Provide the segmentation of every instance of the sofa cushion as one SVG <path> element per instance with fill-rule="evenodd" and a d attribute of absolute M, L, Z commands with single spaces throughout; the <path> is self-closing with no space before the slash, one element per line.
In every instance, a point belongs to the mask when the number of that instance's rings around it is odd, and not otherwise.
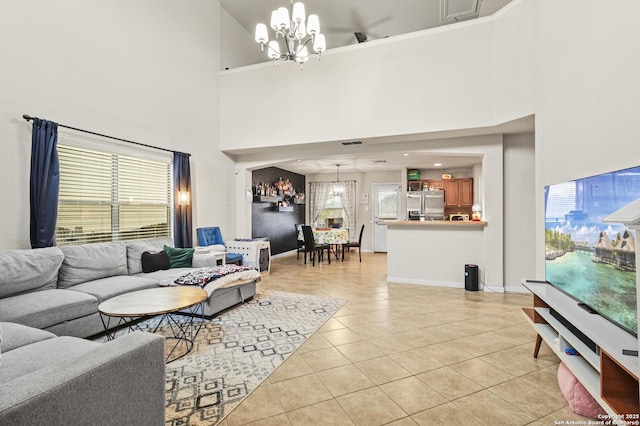
<path fill-rule="evenodd" d="M 171 268 L 187 268 L 192 267 L 192 261 L 195 249 L 191 248 L 175 248 L 164 245 L 163 249 L 169 256 Z"/>
<path fill-rule="evenodd" d="M 142 272 L 142 253 L 146 251 L 153 252 L 159 252 L 163 250 L 164 245 L 172 246 L 173 242 L 171 238 L 152 238 L 154 239 L 133 240 L 125 242 L 127 249 L 127 256 L 128 272 L 130 275 L 137 274 Z"/>
<path fill-rule="evenodd" d="M 85 293 L 93 296 L 98 299 L 98 303 L 121 294 L 139 290 L 158 287 L 159 284 L 158 280 L 142 277 L 125 275 L 127 276 L 118 276 L 105 278 L 84 283 L 69 288 L 69 290 Z"/>
<path fill-rule="evenodd" d="M 84 293 L 62 289 L 48 289 L 14 296 L 10 298 L 0 299 L 0 321 L 13 322 L 37 328 L 44 329 L 56 324 L 93 314 L 97 311 L 98 300 L 94 296 Z"/>
<path fill-rule="evenodd" d="M 170 260 L 168 254 L 163 250 L 157 253 L 151 253 L 148 251 L 143 252 L 142 257 L 142 272 L 147 273 L 154 272 L 160 270 L 165 270 L 170 268 Z"/>
<path fill-rule="evenodd" d="M 65 336 L 40 341 L 18 348 L 4 354 L 3 361 L 3 368 L 0 369 L 0 384 L 6 383 L 24 375 L 38 370 L 55 363 L 70 359 L 74 357 L 79 356 L 101 345 L 100 343 L 94 342 L 88 340 Z"/>
<path fill-rule="evenodd" d="M 5 353 L 20 347 L 40 341 L 56 337 L 56 335 L 50 332 L 27 326 L 20 324 L 8 322 L 0 322 L 0 332 L 2 333 L 3 337 L 0 343 L 0 351 Z"/>
<path fill-rule="evenodd" d="M 46 248 L 25 250 L 11 250 L 0 253 L 0 298 L 31 291 L 51 288 L 55 288 L 58 277 L 58 272 L 64 257 L 63 253 L 58 247 L 50 247 Z"/>
<path fill-rule="evenodd" d="M 127 274 L 127 268 L 126 245 L 121 242 L 112 242 L 108 243 L 99 243 L 74 246 L 65 246 L 61 248 L 65 256 L 59 271 L 58 282 L 58 288 L 66 288 L 89 281 L 108 277 Z"/>

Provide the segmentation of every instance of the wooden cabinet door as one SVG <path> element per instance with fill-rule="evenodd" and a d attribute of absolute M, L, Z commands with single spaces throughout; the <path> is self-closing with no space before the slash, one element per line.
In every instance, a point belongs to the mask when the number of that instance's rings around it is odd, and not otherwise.
<path fill-rule="evenodd" d="M 464 179 L 458 179 L 459 183 L 459 206 L 470 207 L 473 205 L 473 178 L 466 178 Z"/>
<path fill-rule="evenodd" d="M 441 179 L 437 180 L 429 180 L 427 181 L 428 185 L 429 188 L 435 190 L 443 190 L 444 188 L 444 181 Z"/>
<path fill-rule="evenodd" d="M 456 179 L 443 180 L 443 185 L 445 193 L 445 207 L 455 207 L 459 206 L 460 197 L 458 180 Z"/>

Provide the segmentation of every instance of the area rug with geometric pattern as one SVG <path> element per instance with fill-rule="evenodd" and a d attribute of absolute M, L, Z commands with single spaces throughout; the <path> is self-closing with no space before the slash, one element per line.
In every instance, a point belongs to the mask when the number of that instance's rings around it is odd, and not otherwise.
<path fill-rule="evenodd" d="M 344 304 L 344 300 L 283 292 L 268 292 L 258 295 L 252 300 L 239 305 L 204 323 L 198 334 L 192 351 L 183 357 L 166 365 L 166 424 L 171 426 L 194 425 L 213 425 L 220 421 L 264 380 L 290 355 L 331 317 Z"/>

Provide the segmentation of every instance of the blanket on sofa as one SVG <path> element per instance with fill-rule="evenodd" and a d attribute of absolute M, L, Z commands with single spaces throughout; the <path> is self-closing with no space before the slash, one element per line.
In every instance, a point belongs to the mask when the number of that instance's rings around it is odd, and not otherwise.
<path fill-rule="evenodd" d="M 160 286 L 168 286 L 187 285 L 192 286 L 196 285 L 202 288 L 210 294 L 216 289 L 232 286 L 238 284 L 236 281 L 246 281 L 258 279 L 262 276 L 255 268 L 244 266 L 240 266 L 233 264 L 228 265 L 200 268 L 182 274 L 167 276 L 160 281 Z"/>

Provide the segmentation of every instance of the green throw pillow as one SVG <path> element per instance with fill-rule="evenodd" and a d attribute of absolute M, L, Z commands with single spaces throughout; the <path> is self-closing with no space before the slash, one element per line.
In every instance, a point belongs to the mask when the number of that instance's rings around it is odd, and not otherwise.
<path fill-rule="evenodd" d="M 170 262 L 170 267 L 173 268 L 192 267 L 192 260 L 195 249 L 191 248 L 175 248 L 164 245 L 164 251 L 168 254 Z"/>

